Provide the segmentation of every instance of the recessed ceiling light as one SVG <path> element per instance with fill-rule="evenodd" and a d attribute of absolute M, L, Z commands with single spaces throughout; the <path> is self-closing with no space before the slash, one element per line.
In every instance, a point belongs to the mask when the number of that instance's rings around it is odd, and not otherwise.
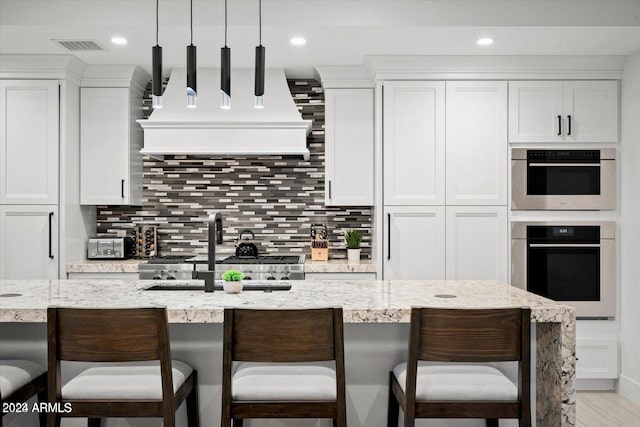
<path fill-rule="evenodd" d="M 306 39 L 302 37 L 297 36 L 290 39 L 290 43 L 295 46 L 301 46 L 306 44 Z"/>
<path fill-rule="evenodd" d="M 126 45 L 128 42 L 126 38 L 117 36 L 115 36 L 111 38 L 111 42 L 114 44 L 119 45 Z"/>
<path fill-rule="evenodd" d="M 476 43 L 480 46 L 488 46 L 492 45 L 494 41 L 492 38 L 488 37 L 485 37 L 477 39 Z"/>

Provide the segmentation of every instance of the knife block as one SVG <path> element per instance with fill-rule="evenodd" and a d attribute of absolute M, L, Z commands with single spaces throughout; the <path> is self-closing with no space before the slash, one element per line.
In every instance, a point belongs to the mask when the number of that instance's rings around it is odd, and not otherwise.
<path fill-rule="evenodd" d="M 328 240 L 323 240 L 317 239 L 315 240 L 311 240 L 311 257 L 312 261 L 327 261 L 329 252 L 328 244 Z"/>

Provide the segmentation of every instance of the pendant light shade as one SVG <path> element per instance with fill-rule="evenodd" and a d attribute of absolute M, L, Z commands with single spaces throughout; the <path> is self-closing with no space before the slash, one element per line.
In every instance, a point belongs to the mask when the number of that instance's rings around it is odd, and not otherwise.
<path fill-rule="evenodd" d="M 255 60 L 255 85 L 254 89 L 255 101 L 255 108 L 264 108 L 264 93 L 265 71 L 265 47 L 261 45 L 256 47 Z"/>
<path fill-rule="evenodd" d="M 152 108 L 162 108 L 162 47 L 158 43 L 158 22 L 159 0 L 156 0 L 156 44 L 152 49 Z"/>
<path fill-rule="evenodd" d="M 196 59 L 196 46 L 193 45 L 193 0 L 190 0 L 190 24 L 191 42 L 189 46 L 187 46 L 187 108 L 195 108 L 197 105 L 197 85 L 196 66 L 197 68 Z"/>
<path fill-rule="evenodd" d="M 255 84 L 254 88 L 255 102 L 255 108 L 264 108 L 264 92 L 265 70 L 265 48 L 261 42 L 262 9 L 261 4 L 261 0 L 259 0 L 259 46 L 256 47 L 255 64 Z"/>
<path fill-rule="evenodd" d="M 220 79 L 221 85 L 221 108 L 226 109 L 230 109 L 231 97 L 231 51 L 227 44 L 227 0 L 225 0 L 225 46 L 221 50 L 221 75 Z"/>
<path fill-rule="evenodd" d="M 191 108 L 195 108 L 197 105 L 197 86 L 196 63 L 196 46 L 190 44 L 187 48 L 187 107 Z"/>

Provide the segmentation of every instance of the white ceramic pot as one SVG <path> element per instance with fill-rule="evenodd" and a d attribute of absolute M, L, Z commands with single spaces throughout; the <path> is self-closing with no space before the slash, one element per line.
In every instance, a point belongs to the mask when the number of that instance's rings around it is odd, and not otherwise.
<path fill-rule="evenodd" d="M 223 288 L 226 293 L 232 294 L 236 294 L 241 292 L 243 288 L 243 282 L 241 281 L 223 281 Z"/>
<path fill-rule="evenodd" d="M 347 249 L 347 255 L 348 263 L 360 263 L 360 256 L 361 250 L 360 248 L 356 249 L 349 249 L 351 248 Z"/>

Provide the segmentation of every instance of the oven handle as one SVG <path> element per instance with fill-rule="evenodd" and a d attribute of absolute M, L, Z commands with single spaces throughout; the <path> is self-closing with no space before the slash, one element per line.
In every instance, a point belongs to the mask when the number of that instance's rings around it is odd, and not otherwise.
<path fill-rule="evenodd" d="M 602 163 L 529 163 L 528 166 L 533 167 L 600 167 Z"/>
<path fill-rule="evenodd" d="M 602 246 L 599 244 L 535 244 L 531 243 L 528 247 L 535 248 L 598 248 Z"/>

